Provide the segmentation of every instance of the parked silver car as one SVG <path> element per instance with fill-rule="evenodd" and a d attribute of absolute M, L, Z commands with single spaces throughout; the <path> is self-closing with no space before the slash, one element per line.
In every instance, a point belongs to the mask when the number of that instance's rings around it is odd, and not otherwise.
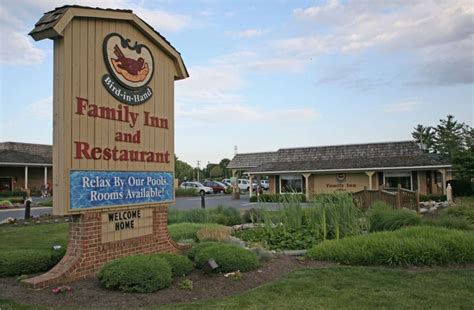
<path fill-rule="evenodd" d="M 180 188 L 186 189 L 190 189 L 191 188 L 197 190 L 195 191 L 201 194 L 209 194 L 213 193 L 213 189 L 209 187 L 203 185 L 202 183 L 198 182 L 183 182 L 180 186 Z"/>

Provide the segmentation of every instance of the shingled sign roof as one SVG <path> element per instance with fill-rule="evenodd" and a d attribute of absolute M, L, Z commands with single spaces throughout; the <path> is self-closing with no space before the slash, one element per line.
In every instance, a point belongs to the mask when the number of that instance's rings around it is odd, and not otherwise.
<path fill-rule="evenodd" d="M 52 166 L 52 146 L 50 145 L 33 144 L 25 143 L 5 142 L 0 144 L 0 165 L 23 165 L 27 164 L 32 165 L 37 165 Z"/>
<path fill-rule="evenodd" d="M 111 18 L 119 20 L 127 21 L 134 25 L 142 31 L 146 32 L 154 43 L 162 47 L 167 54 L 174 58 L 177 70 L 179 74 L 178 78 L 181 79 L 189 77 L 189 74 L 180 54 L 170 42 L 150 25 L 133 13 L 133 10 L 123 9 L 97 8 L 77 5 L 66 5 L 57 8 L 44 14 L 35 25 L 35 28 L 28 33 L 37 41 L 47 38 L 54 39 L 62 36 L 64 30 L 67 25 L 73 18 L 80 17 L 101 18 L 106 19 Z"/>
<path fill-rule="evenodd" d="M 355 169 L 375 169 L 373 168 L 387 169 L 423 167 L 451 167 L 450 163 L 442 157 L 436 154 L 431 154 L 425 153 L 414 141 L 375 143 L 296 148 L 281 149 L 275 152 L 241 154 L 237 154 L 228 165 L 228 168 L 245 170 L 255 173 L 271 173 L 293 171 L 298 171 L 302 172 L 307 171 L 325 171 L 330 170 L 341 171 Z"/>

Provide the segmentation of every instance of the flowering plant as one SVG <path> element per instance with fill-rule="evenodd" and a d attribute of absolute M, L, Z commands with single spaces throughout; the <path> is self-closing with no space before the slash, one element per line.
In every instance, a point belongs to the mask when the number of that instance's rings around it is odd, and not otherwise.
<path fill-rule="evenodd" d="M 52 293 L 56 294 L 68 292 L 68 293 L 72 292 L 72 288 L 70 286 L 66 286 L 64 285 L 62 286 L 56 287 L 52 289 Z"/>

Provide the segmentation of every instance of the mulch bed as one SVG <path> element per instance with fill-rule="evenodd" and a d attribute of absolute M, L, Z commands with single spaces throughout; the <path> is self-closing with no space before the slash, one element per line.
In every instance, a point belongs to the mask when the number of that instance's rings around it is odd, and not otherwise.
<path fill-rule="evenodd" d="M 75 281 L 69 284 L 73 289 L 72 293 L 53 294 L 50 288 L 39 290 L 33 290 L 23 287 L 13 278 L 0 278 L 0 299 L 7 299 L 26 304 L 55 307 L 62 306 L 84 306 L 98 308 L 103 307 L 126 308 L 134 308 L 155 305 L 163 305 L 173 303 L 180 303 L 219 298 L 243 292 L 270 282 L 275 281 L 293 271 L 307 267 L 320 268 L 332 267 L 338 265 L 333 263 L 306 260 L 300 261 L 294 257 L 282 256 L 265 263 L 254 271 L 243 273 L 241 280 L 233 280 L 225 277 L 221 274 L 209 275 L 195 269 L 188 277 L 175 279 L 169 288 L 149 294 L 123 293 L 103 289 L 96 278 L 91 278 Z M 178 284 L 184 279 L 189 279 L 193 281 L 193 290 L 180 289 Z"/>

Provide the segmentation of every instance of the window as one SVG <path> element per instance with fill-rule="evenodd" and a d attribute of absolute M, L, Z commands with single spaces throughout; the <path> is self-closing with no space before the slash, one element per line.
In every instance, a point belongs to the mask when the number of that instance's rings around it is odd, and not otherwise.
<path fill-rule="evenodd" d="M 303 191 L 303 187 L 302 176 L 294 175 L 282 175 L 280 178 L 281 182 L 280 193 L 302 193 Z"/>
<path fill-rule="evenodd" d="M 397 188 L 399 183 L 400 184 L 402 188 L 408 189 L 412 190 L 412 177 L 410 172 L 386 172 L 385 174 L 384 172 L 385 182 L 385 186 L 389 188 Z"/>

